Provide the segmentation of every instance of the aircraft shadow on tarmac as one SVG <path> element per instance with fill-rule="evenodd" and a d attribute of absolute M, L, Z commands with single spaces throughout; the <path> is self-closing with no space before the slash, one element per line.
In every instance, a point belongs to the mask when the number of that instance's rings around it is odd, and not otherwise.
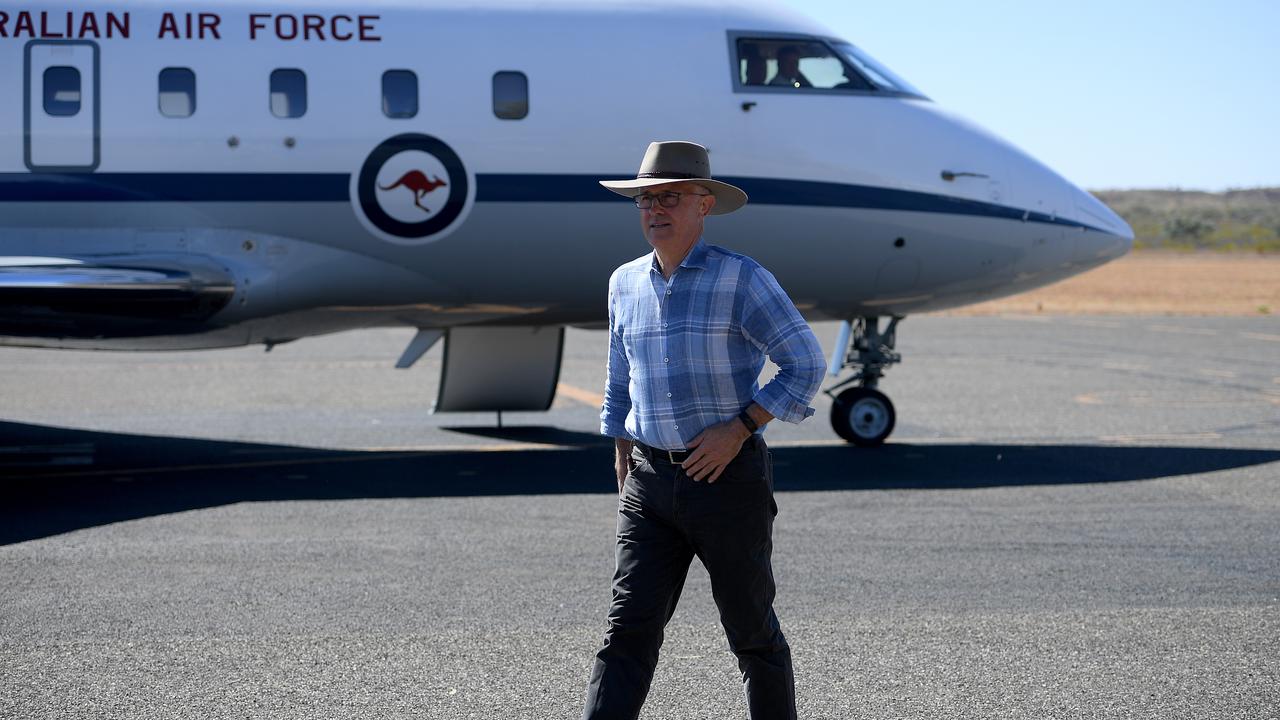
<path fill-rule="evenodd" d="M 240 502 L 267 501 L 612 493 L 612 443 L 605 437 L 550 428 L 457 428 L 453 431 L 544 446 L 548 449 L 405 451 L 346 451 L 227 441 L 122 434 L 0 422 L 0 546 L 121 521 Z M 773 450 L 777 491 L 846 491 L 892 489 L 949 489 L 1137 481 L 1260 465 L 1280 461 L 1279 450 L 1097 445 L 892 444 L 872 450 L 843 446 L 782 447 Z"/>

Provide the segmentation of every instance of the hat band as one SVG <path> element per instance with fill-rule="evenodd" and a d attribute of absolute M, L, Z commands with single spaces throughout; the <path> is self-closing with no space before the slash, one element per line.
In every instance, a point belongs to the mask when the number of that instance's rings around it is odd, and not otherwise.
<path fill-rule="evenodd" d="M 674 172 L 653 172 L 649 173 L 639 173 L 636 179 L 647 179 L 651 178 L 660 179 L 693 179 L 701 177 L 695 174 Z"/>

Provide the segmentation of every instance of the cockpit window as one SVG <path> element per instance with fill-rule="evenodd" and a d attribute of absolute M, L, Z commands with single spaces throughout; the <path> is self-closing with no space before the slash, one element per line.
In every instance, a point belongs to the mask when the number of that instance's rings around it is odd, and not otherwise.
<path fill-rule="evenodd" d="M 761 37 L 739 36 L 735 42 L 738 84 L 742 89 L 771 88 L 807 91 L 844 91 L 900 93 L 924 97 L 919 91 L 849 43 L 814 38 L 777 36 Z"/>
<path fill-rule="evenodd" d="M 764 39 L 741 38 L 737 41 L 740 82 L 745 86 L 761 86 L 803 88 L 873 90 L 873 86 L 838 55 L 822 42 L 809 39 L 770 38 Z"/>
<path fill-rule="evenodd" d="M 924 97 L 922 92 L 859 49 L 847 42 L 840 41 L 834 43 L 834 47 L 840 52 L 842 56 L 857 67 L 859 71 L 868 77 L 880 87 L 908 94 Z"/>

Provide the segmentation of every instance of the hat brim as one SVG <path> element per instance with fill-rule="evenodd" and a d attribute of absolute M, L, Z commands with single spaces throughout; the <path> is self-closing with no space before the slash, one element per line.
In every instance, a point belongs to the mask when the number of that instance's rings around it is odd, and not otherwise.
<path fill-rule="evenodd" d="M 642 193 L 645 188 L 676 182 L 693 182 L 704 186 L 715 196 L 716 202 L 709 214 L 716 215 L 728 214 L 742 208 L 748 201 L 748 196 L 744 191 L 730 184 L 707 178 L 674 179 L 654 178 L 636 178 L 636 179 L 612 181 L 599 181 L 600 185 L 618 194 L 632 198 Z"/>

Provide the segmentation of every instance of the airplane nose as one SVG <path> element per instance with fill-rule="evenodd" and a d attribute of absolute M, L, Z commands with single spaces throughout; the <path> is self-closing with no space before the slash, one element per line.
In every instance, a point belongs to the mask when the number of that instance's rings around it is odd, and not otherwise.
<path fill-rule="evenodd" d="M 1118 249 L 1118 254 L 1123 254 L 1131 250 L 1135 239 L 1135 235 L 1130 225 L 1121 218 L 1120 223 L 1123 229 L 1115 236 Z"/>
<path fill-rule="evenodd" d="M 1074 203 L 1077 219 L 1089 230 L 1086 241 L 1081 245 L 1079 255 L 1084 259 L 1104 261 L 1119 257 L 1129 252 L 1132 248 L 1135 237 L 1132 227 L 1122 218 L 1090 193 L 1073 186 Z"/>

